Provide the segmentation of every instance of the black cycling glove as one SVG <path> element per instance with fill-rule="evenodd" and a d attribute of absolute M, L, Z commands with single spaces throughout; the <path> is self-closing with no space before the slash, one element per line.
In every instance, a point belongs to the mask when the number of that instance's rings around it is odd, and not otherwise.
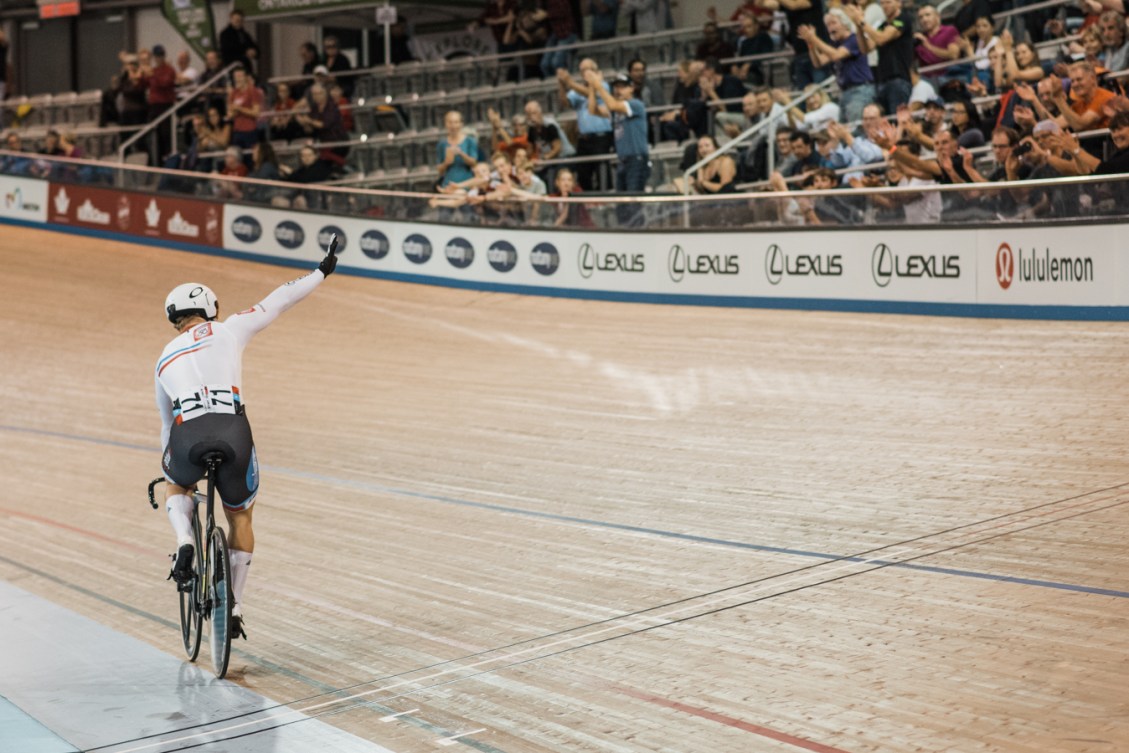
<path fill-rule="evenodd" d="M 335 271 L 337 261 L 336 256 L 336 252 L 338 244 L 337 235 L 333 234 L 327 249 L 326 255 L 320 263 L 318 268 L 326 278 Z"/>

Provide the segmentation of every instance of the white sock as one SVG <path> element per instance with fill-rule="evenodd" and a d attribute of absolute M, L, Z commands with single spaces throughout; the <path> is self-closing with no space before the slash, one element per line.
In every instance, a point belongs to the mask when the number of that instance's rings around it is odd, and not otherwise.
<path fill-rule="evenodd" d="M 242 596 L 252 558 L 252 553 L 239 550 L 229 549 L 229 560 L 231 575 L 231 586 L 234 599 L 234 606 L 233 611 L 237 610 L 241 616 L 240 606 L 242 602 Z"/>
<path fill-rule="evenodd" d="M 194 503 L 188 495 L 174 495 L 167 498 L 166 504 L 169 520 L 177 537 L 177 548 L 186 544 L 194 544 L 194 540 L 191 523 L 191 515 Z"/>

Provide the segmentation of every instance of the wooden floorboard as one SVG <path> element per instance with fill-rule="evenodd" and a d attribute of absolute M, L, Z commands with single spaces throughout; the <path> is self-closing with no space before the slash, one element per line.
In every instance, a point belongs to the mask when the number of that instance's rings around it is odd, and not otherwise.
<path fill-rule="evenodd" d="M 230 679 L 334 725 L 400 753 L 447 747 L 513 753 L 567 751 L 742 751 L 1076 753 L 1129 751 L 1129 459 L 1129 330 L 1123 323 L 1015 321 L 677 307 L 533 298 L 338 276 L 256 338 L 246 352 L 243 387 L 264 473 L 256 520 L 257 549 L 245 600 L 250 641 L 238 643 Z M 189 279 L 212 285 L 226 313 L 248 308 L 296 270 L 6 226 L 0 232 L 0 275 L 6 296 L 0 311 L 0 578 L 176 655 L 175 595 L 165 576 L 173 538 L 164 514 L 147 508 L 142 487 L 160 471 L 151 368 L 172 331 L 160 316 L 166 291 Z"/>

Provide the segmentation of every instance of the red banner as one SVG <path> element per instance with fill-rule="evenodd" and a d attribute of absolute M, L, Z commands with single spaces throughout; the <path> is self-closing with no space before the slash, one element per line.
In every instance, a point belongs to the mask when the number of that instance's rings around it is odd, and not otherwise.
<path fill-rule="evenodd" d="M 51 183 L 48 202 L 48 222 L 97 229 L 165 240 L 217 247 L 222 246 L 221 205 L 209 202 L 69 184 Z"/>

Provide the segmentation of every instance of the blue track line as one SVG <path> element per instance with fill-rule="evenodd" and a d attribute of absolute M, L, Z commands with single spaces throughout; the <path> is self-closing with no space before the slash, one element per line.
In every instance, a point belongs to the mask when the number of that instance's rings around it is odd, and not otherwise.
<path fill-rule="evenodd" d="M 1120 598 L 1129 598 L 1129 591 L 1125 591 L 950 568 L 849 557 L 830 553 L 771 546 L 638 526 L 486 503 L 298 470 L 292 468 L 263 465 L 263 469 L 269 473 L 290 478 L 356 489 L 364 492 L 387 494 L 500 513 L 614 530 L 739 549 L 829 560 L 864 561 L 923 572 L 1003 582 Z M 95 437 L 0 424 L 0 431 L 34 435 L 158 454 L 155 446 L 138 445 Z"/>

